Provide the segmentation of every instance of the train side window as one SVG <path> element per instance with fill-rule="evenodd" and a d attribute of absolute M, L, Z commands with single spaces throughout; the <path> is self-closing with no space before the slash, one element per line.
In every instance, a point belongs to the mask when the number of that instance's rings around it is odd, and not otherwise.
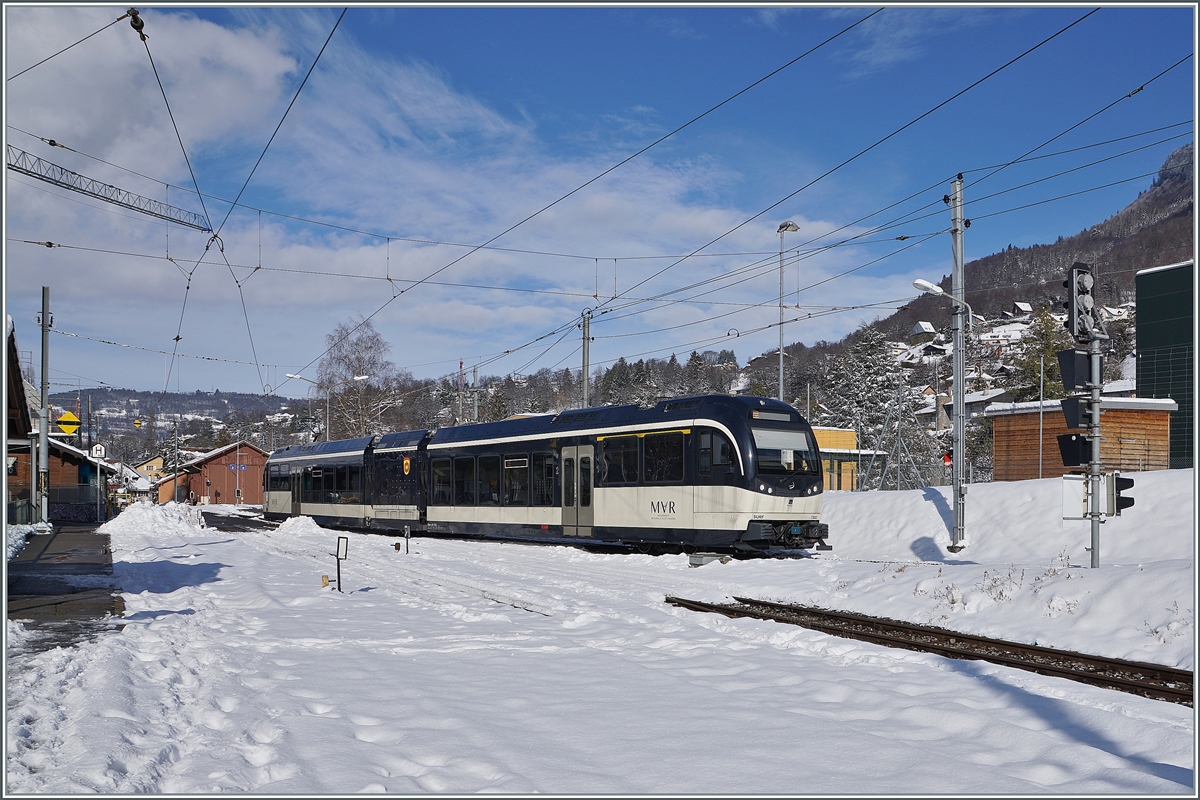
<path fill-rule="evenodd" d="M 592 485 L 592 457 L 584 456 L 580 458 L 579 479 L 579 507 L 591 507 Z"/>
<path fill-rule="evenodd" d="M 475 478 L 475 459 L 471 457 L 460 457 L 454 459 L 454 506 L 475 506 L 476 483 Z"/>
<path fill-rule="evenodd" d="M 504 472 L 503 476 L 504 484 L 504 504 L 510 506 L 527 506 L 529 499 L 528 489 L 529 479 L 529 458 L 524 454 L 509 454 L 504 457 Z"/>
<path fill-rule="evenodd" d="M 322 470 L 322 495 L 319 500 L 322 502 L 330 502 L 331 496 L 335 491 L 336 471 L 334 467 L 324 467 Z"/>
<path fill-rule="evenodd" d="M 431 483 L 430 504 L 447 506 L 451 504 L 452 490 L 452 462 L 450 458 L 432 459 L 431 468 Z"/>
<path fill-rule="evenodd" d="M 645 473 L 647 483 L 674 483 L 683 481 L 683 465 L 684 457 L 683 434 L 678 431 L 658 434 L 647 434 L 644 439 Z"/>
<path fill-rule="evenodd" d="M 601 454 L 602 464 L 600 470 L 603 476 L 605 484 L 637 484 L 639 474 L 638 465 L 638 445 L 639 439 L 635 436 L 619 436 L 605 439 L 602 444 Z"/>
<path fill-rule="evenodd" d="M 698 470 L 700 474 L 705 475 L 711 473 L 712 461 L 712 433 L 705 432 L 700 434 L 699 439 L 698 464 Z"/>
<path fill-rule="evenodd" d="M 500 483 L 501 461 L 500 456 L 480 456 L 478 460 L 479 484 L 479 505 L 500 505 Z"/>
<path fill-rule="evenodd" d="M 302 475 L 302 502 L 313 502 L 313 485 L 314 479 L 313 468 L 309 467 L 304 467 Z"/>
<path fill-rule="evenodd" d="M 535 506 L 555 506 L 554 486 L 555 454 L 551 452 L 532 453 L 531 504 Z"/>
<path fill-rule="evenodd" d="M 348 468 L 347 495 L 346 501 L 358 503 L 362 501 L 362 471 L 363 467 L 360 465 L 350 465 Z"/>
<path fill-rule="evenodd" d="M 336 467 L 334 491 L 339 493 L 348 491 L 348 465 L 340 465 Z"/>

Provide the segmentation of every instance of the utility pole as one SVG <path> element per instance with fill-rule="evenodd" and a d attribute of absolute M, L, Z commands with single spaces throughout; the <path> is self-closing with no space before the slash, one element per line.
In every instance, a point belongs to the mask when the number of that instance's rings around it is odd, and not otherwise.
<path fill-rule="evenodd" d="M 590 363 L 589 359 L 590 353 L 590 324 L 592 313 L 592 309 L 588 309 L 583 312 L 582 327 L 582 390 L 582 408 L 589 408 L 589 375 Z"/>
<path fill-rule="evenodd" d="M 963 315 L 965 306 L 965 286 L 963 234 L 967 223 L 963 218 L 963 179 L 960 173 L 953 182 L 949 201 L 952 212 L 952 244 L 953 266 L 951 296 L 959 302 L 954 303 L 953 352 L 953 372 L 954 376 L 953 397 L 954 414 L 952 471 L 954 524 L 949 550 L 954 553 L 964 548 L 965 497 L 964 470 L 966 452 L 965 443 L 965 349 Z"/>
<path fill-rule="evenodd" d="M 479 398 L 478 375 L 478 363 L 473 368 L 472 397 L 473 395 L 473 421 L 477 423 L 479 420 Z"/>
<path fill-rule="evenodd" d="M 40 320 L 42 335 L 39 438 L 37 496 L 38 500 L 38 530 L 44 532 L 49 529 L 48 508 L 49 482 L 48 435 L 51 413 L 49 408 L 48 393 L 49 332 L 51 325 L 49 306 L 49 287 L 42 286 L 42 308 Z"/>
<path fill-rule="evenodd" d="M 784 402 L 784 323 L 783 319 L 784 313 L 783 309 L 784 289 L 784 234 L 789 231 L 794 232 L 800 229 L 793 221 L 789 220 L 780 225 L 777 232 L 780 237 L 779 272 L 779 364 L 778 399 Z"/>
<path fill-rule="evenodd" d="M 458 411 L 456 419 L 456 424 L 460 424 L 463 417 L 463 361 L 460 357 L 460 369 L 458 375 L 458 383 L 457 406 Z"/>
<path fill-rule="evenodd" d="M 175 425 L 175 451 L 173 475 L 173 494 L 172 498 L 173 502 L 178 502 L 178 483 L 179 461 L 179 439 L 178 437 L 179 419 L 178 416 Z"/>

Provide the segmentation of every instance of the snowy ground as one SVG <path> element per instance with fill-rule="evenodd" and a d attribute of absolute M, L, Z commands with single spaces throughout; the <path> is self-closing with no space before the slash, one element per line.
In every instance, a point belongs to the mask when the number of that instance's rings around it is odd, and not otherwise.
<path fill-rule="evenodd" d="M 271 532 L 228 534 L 202 528 L 180 507 L 134 506 L 109 523 L 116 579 L 124 589 L 127 627 L 77 647 L 35 654 L 23 646 L 32 633 L 8 623 L 7 786 L 8 792 L 201 792 L 818 793 L 1193 793 L 1194 714 L 1190 708 L 995 666 L 889 649 L 774 623 L 694 613 L 663 604 L 664 595 L 719 600 L 737 594 L 857 610 L 1048 645 L 1191 668 L 1194 662 L 1193 472 L 1135 474 L 1137 506 L 1103 526 L 1101 570 L 1088 569 L 1086 522 L 1061 523 L 1059 480 L 972 486 L 968 498 L 969 547 L 955 557 L 947 552 L 947 491 L 826 495 L 834 553 L 807 560 L 715 562 L 693 570 L 684 556 L 598 555 L 567 548 L 415 539 L 407 556 L 387 537 L 351 533 L 341 593 L 320 586 L 322 574 L 334 575 L 335 533 L 298 518 Z"/>

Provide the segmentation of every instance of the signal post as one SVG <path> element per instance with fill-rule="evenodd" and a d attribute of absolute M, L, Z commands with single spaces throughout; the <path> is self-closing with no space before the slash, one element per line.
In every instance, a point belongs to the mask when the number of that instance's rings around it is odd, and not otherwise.
<path fill-rule="evenodd" d="M 1121 492 L 1134 486 L 1132 479 L 1122 478 L 1116 473 L 1107 476 L 1103 473 L 1101 459 L 1101 397 L 1103 382 L 1103 343 L 1110 339 L 1097 316 L 1093 291 L 1095 278 L 1089 265 L 1077 262 L 1070 268 L 1064 286 L 1067 290 L 1067 318 L 1064 325 L 1077 344 L 1087 346 L 1086 353 L 1076 349 L 1060 351 L 1058 355 L 1065 389 L 1070 393 L 1083 388 L 1085 395 L 1065 398 L 1061 403 L 1068 428 L 1080 428 L 1086 418 L 1086 435 L 1066 434 L 1057 437 L 1065 466 L 1087 466 L 1087 504 L 1091 536 L 1091 568 L 1098 568 L 1100 564 L 1100 528 L 1103 516 L 1119 515 L 1121 510 L 1134 504 L 1133 498 L 1122 497 Z M 1106 507 L 1101 506 L 1102 499 L 1107 500 Z M 1101 490 L 1107 482 L 1106 492 Z"/>

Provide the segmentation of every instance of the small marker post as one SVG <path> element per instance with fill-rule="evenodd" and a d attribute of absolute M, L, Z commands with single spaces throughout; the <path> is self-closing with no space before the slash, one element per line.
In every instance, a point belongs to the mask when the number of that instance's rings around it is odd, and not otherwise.
<path fill-rule="evenodd" d="M 337 544 L 337 550 L 335 554 L 337 570 L 337 590 L 342 593 L 341 582 L 341 562 L 347 558 L 348 546 L 348 537 L 338 537 Z"/>
<path fill-rule="evenodd" d="M 409 545 L 411 534 L 411 529 L 409 525 L 404 525 L 405 543 L 405 551 L 406 555 L 409 554 Z"/>

